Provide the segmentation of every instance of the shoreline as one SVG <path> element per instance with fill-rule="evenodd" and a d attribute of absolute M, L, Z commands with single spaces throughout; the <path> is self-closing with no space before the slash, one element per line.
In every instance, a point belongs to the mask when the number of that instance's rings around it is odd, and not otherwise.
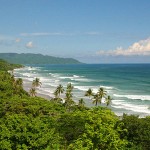
<path fill-rule="evenodd" d="M 29 80 L 27 84 L 26 80 L 23 79 L 23 89 L 27 92 L 29 93 L 29 91 L 32 86 L 32 81 L 31 83 Z M 48 96 L 50 95 L 43 94 L 39 92 L 38 93 L 38 89 L 36 89 L 37 91 L 35 92 L 37 92 L 36 96 L 43 98 L 47 100 L 50 100 L 54 97 Z M 29 84 L 29 82 L 30 82 L 30 83 Z"/>
<path fill-rule="evenodd" d="M 37 92 L 36 96 L 41 97 L 45 99 L 50 101 L 53 97 L 54 98 L 53 92 L 50 91 L 54 91 L 55 87 L 51 90 L 47 85 L 46 90 L 41 88 L 45 88 L 44 84 L 46 81 L 42 78 L 44 81 L 42 86 L 37 88 L 36 87 L 36 92 Z M 150 116 L 148 113 L 141 112 L 140 114 L 140 111 L 138 112 L 125 109 L 125 112 L 123 108 L 123 111 L 122 108 L 118 108 L 118 109 L 111 106 L 111 104 L 108 108 L 118 116 L 122 116 L 124 113 L 130 115 L 137 115 L 143 118 L 143 117 Z M 34 71 L 32 76 L 30 76 L 30 71 L 34 70 L 33 68 L 29 68 L 29 72 L 27 74 L 26 72 L 26 68 L 24 74 L 26 74 L 27 78 L 26 77 L 24 78 L 23 76 L 17 75 L 17 71 L 15 72 L 14 70 L 15 76 L 15 78 L 19 78 L 19 77 L 23 79 L 23 87 L 25 91 L 29 92 L 29 91 L 32 86 L 32 81 L 31 79 L 35 77 L 36 77 L 34 74 Z M 90 101 L 86 101 L 86 99 L 84 99 L 86 103 L 85 106 L 88 107 L 94 107 L 94 105 L 92 105 Z M 105 104 L 102 103 L 100 106 L 105 107 Z M 78 102 L 77 99 L 73 100 L 76 102 Z M 77 96 L 74 93 L 75 97 Z M 63 94 L 62 97 L 63 99 Z M 49 82 L 48 80 L 47 82 Z M 28 71 L 28 68 L 27 69 Z"/>
<path fill-rule="evenodd" d="M 29 91 L 32 85 L 32 82 L 28 80 L 29 81 L 25 80 L 23 80 L 23 89 L 29 93 Z M 44 99 L 49 101 L 53 98 L 55 98 L 48 95 L 40 93 L 38 89 L 37 88 L 37 92 L 36 96 L 39 97 L 44 98 Z M 120 118 L 122 118 L 124 113 L 120 114 L 114 111 L 113 111 L 111 106 L 109 106 L 108 109 L 109 109 L 113 112 L 116 113 L 114 114 Z M 142 115 L 140 116 L 139 114 L 139 118 L 144 118 L 148 115 Z M 130 115 L 135 115 L 136 117 L 136 114 L 127 114 Z M 104 107 L 103 103 L 102 105 L 99 106 Z M 91 106 L 87 106 L 85 107 L 89 107 Z M 28 81 L 26 82 L 24 81 Z M 94 107 L 93 105 L 92 107 Z"/>

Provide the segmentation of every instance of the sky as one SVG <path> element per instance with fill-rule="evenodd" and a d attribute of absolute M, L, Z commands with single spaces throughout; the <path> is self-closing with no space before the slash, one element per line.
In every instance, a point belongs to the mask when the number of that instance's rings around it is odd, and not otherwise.
<path fill-rule="evenodd" d="M 150 0 L 0 0 L 0 53 L 14 52 L 19 53 L 40 53 L 40 54 L 67 58 L 70 57 L 86 63 L 150 63 Z"/>

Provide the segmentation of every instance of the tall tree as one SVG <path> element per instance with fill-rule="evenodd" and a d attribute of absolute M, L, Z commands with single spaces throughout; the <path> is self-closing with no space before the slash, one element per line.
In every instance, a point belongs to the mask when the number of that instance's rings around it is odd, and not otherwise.
<path fill-rule="evenodd" d="M 36 89 L 32 87 L 29 92 L 31 96 L 34 96 L 32 97 L 36 96 L 37 92 L 36 94 Z"/>
<path fill-rule="evenodd" d="M 78 103 L 79 108 L 80 107 L 84 107 L 85 103 L 83 98 L 81 98 Z"/>
<path fill-rule="evenodd" d="M 20 94 L 19 93 L 21 94 L 20 91 L 23 87 L 23 80 L 20 78 L 19 78 L 15 80 L 13 84 L 15 92 L 16 93 Z"/>
<path fill-rule="evenodd" d="M 93 97 L 93 90 L 90 88 L 86 91 L 85 96 L 88 96 L 90 98 L 92 95 Z"/>
<path fill-rule="evenodd" d="M 101 102 L 102 98 L 100 97 L 98 93 L 94 95 L 93 96 L 93 105 L 94 103 L 96 107 L 97 106 L 99 102 L 101 105 Z"/>
<path fill-rule="evenodd" d="M 73 96 L 74 95 L 70 92 L 66 92 L 65 95 L 67 99 L 71 99 Z"/>
<path fill-rule="evenodd" d="M 54 92 L 54 95 L 57 100 L 58 97 L 58 93 L 57 88 Z"/>
<path fill-rule="evenodd" d="M 70 83 L 68 83 L 67 86 L 66 91 L 68 92 L 72 92 L 73 88 L 74 88 L 72 84 Z"/>
<path fill-rule="evenodd" d="M 68 92 L 66 92 L 65 96 L 64 100 L 65 98 L 65 106 L 66 108 L 70 108 L 71 106 L 75 104 L 75 103 L 72 98 L 73 97 L 72 93 Z"/>
<path fill-rule="evenodd" d="M 107 96 L 107 91 L 103 90 L 105 89 L 101 87 L 97 90 L 99 91 L 97 92 L 101 99 L 104 98 L 105 98 L 106 94 Z"/>
<path fill-rule="evenodd" d="M 64 91 L 64 89 L 62 85 L 60 84 L 59 84 L 54 92 L 55 97 L 58 98 L 60 97 L 60 93 L 61 95 Z"/>
<path fill-rule="evenodd" d="M 74 87 L 73 86 L 70 82 L 69 84 L 68 82 L 65 95 L 65 105 L 67 109 L 68 107 L 70 111 L 70 107 L 75 104 L 75 103 L 72 98 L 73 98 L 73 96 L 72 91 Z"/>
<path fill-rule="evenodd" d="M 15 83 L 15 79 L 14 75 L 11 75 L 11 80 L 14 84 Z"/>
<path fill-rule="evenodd" d="M 15 80 L 15 85 L 18 87 L 22 87 L 23 86 L 23 82 L 22 78 L 19 78 Z"/>
<path fill-rule="evenodd" d="M 110 96 L 106 96 L 108 97 L 105 97 L 105 102 L 107 106 L 109 106 L 111 102 L 112 98 Z"/>
<path fill-rule="evenodd" d="M 32 83 L 32 85 L 34 88 L 37 87 L 41 86 L 43 84 L 41 83 L 39 78 L 35 78 Z"/>

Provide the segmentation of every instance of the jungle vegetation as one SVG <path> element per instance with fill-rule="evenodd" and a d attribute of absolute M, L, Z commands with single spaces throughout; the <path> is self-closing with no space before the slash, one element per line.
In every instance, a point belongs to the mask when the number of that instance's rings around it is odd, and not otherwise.
<path fill-rule="evenodd" d="M 72 94 L 73 86 L 68 83 L 66 92 L 60 84 L 55 91 L 55 98 L 49 101 L 33 94 L 33 90 L 29 95 L 22 87 L 23 80 L 14 78 L 13 73 L 9 73 L 8 71 L 17 67 L 21 67 L 20 65 L 14 66 L 2 60 L 0 60 L 0 83 L 0 149 L 3 150 L 149 150 L 150 144 L 150 117 L 141 118 L 133 115 L 129 116 L 125 114 L 121 118 L 115 115 L 111 110 L 106 107 L 97 105 L 101 102 L 101 98 L 106 95 L 106 91 L 103 89 L 99 89 L 98 93 L 92 94 L 91 88 L 85 94 L 92 99 L 96 107 L 89 108 L 84 106 L 85 102 L 82 98 L 80 99 L 78 104 L 73 102 Z M 32 88 L 36 90 L 36 86 L 41 86 L 40 80 L 34 79 Z M 65 102 L 62 103 L 60 96 L 64 91 L 65 93 Z M 106 105 L 109 105 L 111 99 L 107 94 L 106 99 Z"/>

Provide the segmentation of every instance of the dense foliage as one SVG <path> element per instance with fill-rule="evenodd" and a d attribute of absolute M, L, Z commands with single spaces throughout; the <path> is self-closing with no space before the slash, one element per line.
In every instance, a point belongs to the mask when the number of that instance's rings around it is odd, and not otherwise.
<path fill-rule="evenodd" d="M 27 92 L 23 90 L 22 85 L 21 79 L 14 79 L 13 75 L 5 71 L 0 71 L 0 149 L 3 150 L 61 150 L 119 150 L 117 149 L 126 150 L 130 149 L 133 150 L 148 150 L 150 146 L 150 117 L 143 118 L 139 118 L 135 116 L 130 116 L 124 115 L 122 119 L 119 119 L 112 111 L 105 107 L 100 107 L 86 108 L 83 103 L 81 99 L 79 105 L 75 105 L 74 103 L 67 103 L 72 100 L 71 93 L 72 87 L 68 83 L 66 94 L 67 105 L 61 103 L 59 95 L 61 94 L 62 87 L 60 86 L 56 90 L 56 97 L 50 101 L 44 99 L 39 97 L 34 96 L 30 96 Z M 1 66 L 0 70 L 4 70 Z"/>
<path fill-rule="evenodd" d="M 11 70 L 15 68 L 22 67 L 22 65 L 16 64 L 11 64 L 7 62 L 4 60 L 0 59 L 0 70 L 2 71 L 3 70 L 4 71 Z"/>
<path fill-rule="evenodd" d="M 77 64 L 81 63 L 79 61 L 72 58 L 62 58 L 45 55 L 37 54 L 26 53 L 28 54 L 21 53 L 23 54 L 11 53 L 0 53 L 0 58 L 5 60 L 11 63 L 20 64 Z"/>

